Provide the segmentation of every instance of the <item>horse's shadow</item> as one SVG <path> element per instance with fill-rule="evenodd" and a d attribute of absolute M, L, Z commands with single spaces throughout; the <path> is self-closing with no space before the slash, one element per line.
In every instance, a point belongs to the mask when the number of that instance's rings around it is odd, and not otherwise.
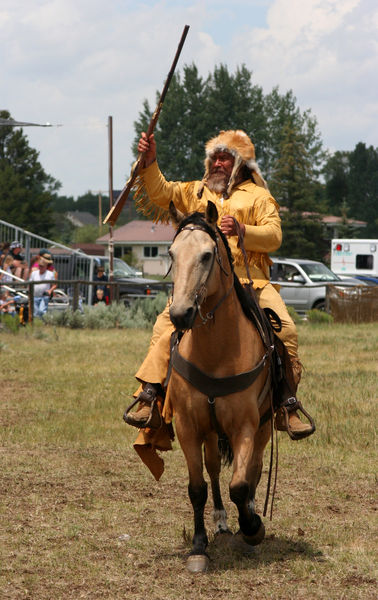
<path fill-rule="evenodd" d="M 218 570 L 228 570 L 234 568 L 250 568 L 252 564 L 256 566 L 267 565 L 274 563 L 295 560 L 299 558 L 306 560 L 321 561 L 325 560 L 322 551 L 315 547 L 310 543 L 302 539 L 298 540 L 288 537 L 271 535 L 267 536 L 262 543 L 258 546 L 253 547 L 243 542 L 240 536 L 222 534 L 224 535 L 217 535 L 209 542 L 208 551 L 211 561 L 211 568 Z"/>
<path fill-rule="evenodd" d="M 271 564 L 300 559 L 321 562 L 326 560 L 322 551 L 302 539 L 298 540 L 284 536 L 268 535 L 259 546 L 251 546 L 242 541 L 240 535 L 224 534 L 219 534 L 210 537 L 207 552 L 210 559 L 209 571 L 227 571 L 231 569 L 247 569 Z M 160 559 L 166 557 L 180 557 L 186 560 L 189 554 L 190 542 L 190 533 L 184 529 L 183 534 L 183 546 L 172 553 L 165 555 L 159 555 Z"/>

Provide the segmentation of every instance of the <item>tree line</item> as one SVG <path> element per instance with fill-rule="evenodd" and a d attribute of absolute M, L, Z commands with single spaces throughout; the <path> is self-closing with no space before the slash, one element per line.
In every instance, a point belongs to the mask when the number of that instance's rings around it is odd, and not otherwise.
<path fill-rule="evenodd" d="M 301 111 L 292 90 L 282 94 L 277 86 L 269 94 L 264 94 L 262 87 L 253 82 L 252 73 L 244 64 L 231 73 L 226 65 L 219 65 L 205 78 L 199 75 L 197 66 L 186 65 L 174 75 L 155 132 L 158 148 L 158 161 L 167 179 L 186 180 L 202 178 L 204 167 L 204 144 L 222 129 L 244 129 L 255 143 L 257 161 L 273 195 L 281 206 L 284 240 L 279 252 L 283 255 L 322 259 L 329 248 L 329 242 L 321 220 L 322 215 L 331 214 L 342 217 L 343 225 L 340 235 L 356 237 L 378 237 L 377 199 L 378 195 L 378 149 L 359 141 L 353 150 L 330 153 L 324 147 L 316 118 L 310 110 Z M 55 216 L 71 210 L 80 210 L 98 214 L 98 195 L 89 192 L 76 199 L 59 195 L 60 183 L 46 174 L 38 159 L 38 152 L 30 147 L 22 130 L 2 125 L 0 129 L 0 218 L 48 237 L 55 235 L 69 237 L 73 232 L 62 230 L 62 218 Z M 137 141 L 141 131 L 146 130 L 154 109 L 146 99 L 134 125 L 135 133 L 133 151 L 136 156 Z M 349 229 L 348 218 L 367 222 L 367 227 L 358 231 Z M 119 224 L 137 216 L 129 207 Z M 103 196 L 103 215 L 107 212 L 110 200 Z M 0 111 L 0 117 L 10 118 L 8 111 Z"/>

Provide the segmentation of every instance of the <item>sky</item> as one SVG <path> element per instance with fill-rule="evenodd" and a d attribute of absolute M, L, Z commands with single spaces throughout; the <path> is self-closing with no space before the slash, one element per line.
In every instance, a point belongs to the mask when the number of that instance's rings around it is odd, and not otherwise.
<path fill-rule="evenodd" d="M 47 173 L 62 183 L 60 194 L 77 197 L 89 191 L 107 193 L 109 176 L 108 116 L 113 118 L 113 189 L 123 189 L 134 158 L 131 149 L 134 137 L 134 124 L 146 98 L 154 109 L 157 91 L 162 89 L 185 25 L 191 26 L 176 70 L 194 62 L 204 78 L 219 64 L 226 64 L 231 72 L 243 64 L 253 73 L 253 83 L 262 87 L 266 95 L 277 85 L 281 93 L 292 90 L 302 111 L 310 109 L 316 118 L 325 147 L 331 151 L 352 150 L 359 141 L 378 148 L 378 1 L 374 0 L 165 0 L 158 1 L 103 0 L 0 0 L 0 109 L 8 110 L 15 120 L 53 124 L 50 128 L 24 127 L 30 145 L 38 151 L 41 164 Z"/>

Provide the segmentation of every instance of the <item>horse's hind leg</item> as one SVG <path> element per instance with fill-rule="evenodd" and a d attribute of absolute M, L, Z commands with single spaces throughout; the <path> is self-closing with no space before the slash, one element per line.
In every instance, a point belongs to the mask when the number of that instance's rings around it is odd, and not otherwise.
<path fill-rule="evenodd" d="M 227 522 L 227 514 L 224 508 L 221 495 L 219 479 L 221 468 L 221 456 L 218 447 L 218 435 L 213 432 L 211 432 L 205 441 L 205 465 L 210 478 L 212 491 L 213 503 L 213 519 L 215 526 L 215 534 L 230 533 Z"/>

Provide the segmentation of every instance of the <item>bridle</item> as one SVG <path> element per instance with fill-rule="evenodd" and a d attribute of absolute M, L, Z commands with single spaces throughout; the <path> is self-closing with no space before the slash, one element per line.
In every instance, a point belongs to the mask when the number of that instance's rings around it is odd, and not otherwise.
<path fill-rule="evenodd" d="M 201 283 L 195 293 L 195 300 L 196 310 L 201 320 L 201 324 L 205 325 L 208 321 L 213 319 L 216 311 L 228 297 L 234 287 L 234 281 L 233 276 L 231 285 L 219 300 L 213 308 L 204 315 L 201 313 L 201 306 L 206 297 L 206 284 L 212 272 L 215 260 L 217 262 L 222 273 L 227 277 L 233 274 L 233 269 L 231 263 L 229 263 L 229 273 L 224 267 L 218 244 L 219 238 L 218 232 L 214 232 L 214 237 L 205 226 L 190 224 L 188 224 L 177 231 L 173 239 L 173 243 L 178 235 L 183 231 L 187 231 L 191 232 L 196 230 L 204 232 L 212 238 L 215 244 L 212 254 L 212 258 L 205 281 Z M 172 298 L 173 298 L 174 289 L 173 287 Z"/>

